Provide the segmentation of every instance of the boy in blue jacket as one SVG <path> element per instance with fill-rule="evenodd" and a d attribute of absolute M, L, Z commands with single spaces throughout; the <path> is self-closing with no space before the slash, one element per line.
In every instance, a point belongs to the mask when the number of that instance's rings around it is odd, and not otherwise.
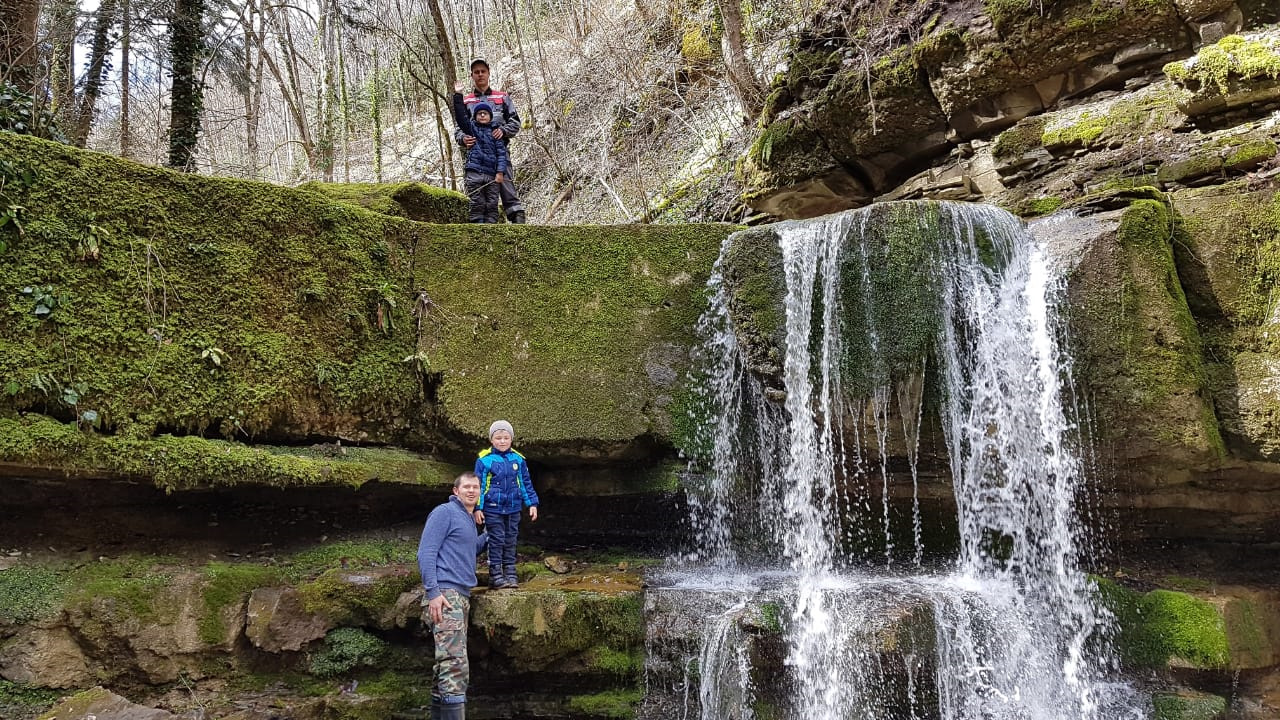
<path fill-rule="evenodd" d="M 504 141 L 493 137 L 490 131 L 493 109 L 488 103 L 480 102 L 469 112 L 460 92 L 455 92 L 452 99 L 452 108 L 457 125 L 463 133 L 476 138 L 475 144 L 467 151 L 464 179 L 465 188 L 470 199 L 469 221 L 473 223 L 498 223 L 500 191 L 509 162 L 507 146 Z"/>
<path fill-rule="evenodd" d="M 539 499 L 533 486 L 525 458 L 511 447 L 514 435 L 512 425 L 503 419 L 490 424 L 489 433 L 491 447 L 480 452 L 474 468 L 475 474 L 480 478 L 481 492 L 474 515 L 477 523 L 484 523 L 488 534 L 488 547 L 491 587 L 497 589 L 517 586 L 516 563 L 516 547 L 521 514 L 524 507 L 529 508 L 531 522 L 537 520 Z"/>

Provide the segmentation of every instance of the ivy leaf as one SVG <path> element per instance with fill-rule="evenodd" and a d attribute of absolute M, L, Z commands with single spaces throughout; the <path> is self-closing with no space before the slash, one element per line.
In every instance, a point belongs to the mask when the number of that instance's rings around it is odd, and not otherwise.
<path fill-rule="evenodd" d="M 21 385 L 16 380 L 9 380 L 4 387 L 4 392 L 11 397 L 17 395 L 22 389 Z"/>

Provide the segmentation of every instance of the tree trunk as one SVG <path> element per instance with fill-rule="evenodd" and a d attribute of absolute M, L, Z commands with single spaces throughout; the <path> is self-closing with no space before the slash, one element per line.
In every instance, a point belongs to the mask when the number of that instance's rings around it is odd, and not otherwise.
<path fill-rule="evenodd" d="M 108 68 L 108 55 L 110 48 L 109 32 L 115 21 L 117 5 L 116 0 L 102 0 L 96 13 L 96 23 L 88 65 L 84 80 L 84 86 L 78 106 L 72 140 L 77 147 L 85 148 L 92 125 L 96 109 L 96 105 Z"/>
<path fill-rule="evenodd" d="M 370 95 L 372 130 L 373 159 L 376 182 L 382 183 L 382 134 L 381 111 L 380 67 L 378 51 L 376 46 L 373 50 L 373 73 L 370 83 Z"/>
<path fill-rule="evenodd" d="M 744 113 L 751 118 L 758 114 L 762 106 L 761 92 L 751 67 L 747 60 L 743 40 L 743 21 L 741 11 L 740 0 L 718 0 L 724 27 L 722 46 L 727 73 L 731 84 L 741 103 Z"/>
<path fill-rule="evenodd" d="M 131 153 L 130 120 L 130 109 L 131 37 L 132 29 L 130 0 L 121 0 L 121 90 L 120 153 L 122 157 L 129 158 Z"/>
<path fill-rule="evenodd" d="M 78 27 L 78 3 L 74 0 L 55 0 L 50 15 L 50 27 L 48 31 L 50 47 L 49 73 L 50 109 L 61 128 L 71 132 L 75 124 L 75 104 L 74 87 L 75 83 L 73 57 Z"/>
<path fill-rule="evenodd" d="M 34 0 L 0 0 L 0 78 L 13 84 L 24 92 L 34 95 L 37 87 L 36 69 L 37 65 L 36 35 L 40 3 Z"/>
<path fill-rule="evenodd" d="M 199 78 L 198 68 L 203 40 L 203 17 L 206 0 L 176 0 L 171 27 L 170 52 L 173 61 L 168 166 L 185 171 L 192 171 L 193 153 L 199 136 L 202 105 L 202 89 Z"/>
<path fill-rule="evenodd" d="M 428 0 L 429 9 L 435 26 L 437 46 L 437 51 L 441 59 L 446 87 L 446 92 L 451 91 L 456 85 L 458 81 L 457 66 L 452 46 L 449 39 L 448 29 L 438 0 Z"/>

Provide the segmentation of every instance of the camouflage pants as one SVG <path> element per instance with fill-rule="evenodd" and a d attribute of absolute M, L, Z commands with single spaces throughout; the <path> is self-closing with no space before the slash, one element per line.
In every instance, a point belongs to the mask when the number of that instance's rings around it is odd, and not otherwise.
<path fill-rule="evenodd" d="M 444 616 L 440 624 L 433 623 L 425 606 L 423 610 L 423 622 L 432 627 L 435 649 L 435 681 L 432 695 L 447 704 L 465 702 L 469 678 L 469 668 L 467 652 L 467 631 L 470 599 L 453 589 L 443 589 L 442 593 L 450 606 L 444 610 Z"/>

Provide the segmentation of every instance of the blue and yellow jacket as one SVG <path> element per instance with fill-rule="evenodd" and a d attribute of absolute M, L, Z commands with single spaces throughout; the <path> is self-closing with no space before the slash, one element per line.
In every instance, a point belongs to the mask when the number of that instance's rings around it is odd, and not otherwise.
<path fill-rule="evenodd" d="M 481 483 L 481 494 L 476 509 L 503 514 L 520 513 L 524 507 L 538 506 L 539 502 L 537 494 L 533 487 L 527 464 L 523 455 L 513 449 L 501 452 L 491 447 L 480 452 L 475 464 L 474 471 Z"/>

